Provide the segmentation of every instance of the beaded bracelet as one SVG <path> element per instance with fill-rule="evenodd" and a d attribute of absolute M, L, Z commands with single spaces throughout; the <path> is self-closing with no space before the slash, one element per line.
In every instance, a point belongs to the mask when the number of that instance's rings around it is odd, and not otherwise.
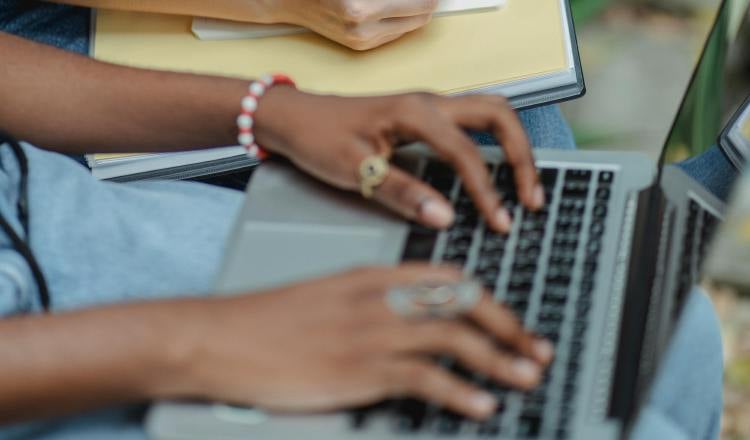
<path fill-rule="evenodd" d="M 241 112 L 237 119 L 237 124 L 239 131 L 238 141 L 247 151 L 248 156 L 260 159 L 266 158 L 268 154 L 256 141 L 253 131 L 255 121 L 254 117 L 259 105 L 260 100 L 271 87 L 278 85 L 288 85 L 296 88 L 295 82 L 289 77 L 281 74 L 266 75 L 257 80 L 251 82 L 248 87 L 248 94 L 242 99 L 241 106 Z"/>

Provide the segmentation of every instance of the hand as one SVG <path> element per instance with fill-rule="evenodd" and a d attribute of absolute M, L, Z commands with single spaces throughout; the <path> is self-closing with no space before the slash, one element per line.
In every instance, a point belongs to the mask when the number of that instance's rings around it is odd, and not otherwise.
<path fill-rule="evenodd" d="M 341 44 L 356 50 L 368 50 L 397 39 L 407 33 L 422 27 L 429 22 L 437 5 L 437 0 L 277 0 L 267 2 L 275 21 L 300 25 Z"/>
<path fill-rule="evenodd" d="M 513 166 L 520 200 L 530 209 L 539 209 L 544 203 L 544 192 L 540 184 L 528 140 L 519 119 L 503 97 L 478 95 L 451 98 L 422 93 L 370 98 L 346 98 L 306 94 L 287 87 L 274 87 L 264 97 L 256 117 L 255 133 L 261 145 L 272 151 L 287 157 L 299 167 L 322 181 L 346 190 L 359 190 L 358 168 L 363 159 L 374 154 L 388 153 L 405 142 L 424 141 L 442 158 L 455 167 L 471 197 L 490 226 L 505 233 L 510 229 L 511 215 L 504 208 L 479 151 L 463 129 L 492 132 L 504 148 L 506 160 Z M 402 215 L 431 227 L 446 228 L 453 222 L 454 214 L 451 206 L 439 192 L 393 165 L 384 183 L 378 187 L 374 195 L 375 199 Z"/>
<path fill-rule="evenodd" d="M 410 319 L 398 316 L 386 305 L 385 296 L 389 288 L 427 280 L 451 282 L 461 279 L 461 273 L 448 269 L 413 265 L 395 269 L 363 269 L 262 294 L 222 299 L 195 308 L 193 314 L 180 318 L 186 326 L 179 333 L 196 341 L 195 355 L 187 362 L 190 375 L 181 397 L 190 396 L 284 412 L 326 411 L 370 404 L 389 398 L 408 396 L 428 400 L 474 418 L 484 418 L 492 414 L 496 405 L 493 396 L 452 375 L 433 360 L 435 355 L 449 355 L 470 369 L 506 385 L 527 389 L 538 383 L 543 368 L 553 357 L 551 345 L 526 333 L 511 312 L 496 304 L 486 294 L 464 320 Z"/>

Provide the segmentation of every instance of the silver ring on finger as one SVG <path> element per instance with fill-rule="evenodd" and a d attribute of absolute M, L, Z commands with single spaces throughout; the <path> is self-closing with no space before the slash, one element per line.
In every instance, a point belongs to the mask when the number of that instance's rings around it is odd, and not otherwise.
<path fill-rule="evenodd" d="M 460 317 L 475 308 L 479 302 L 483 293 L 482 284 L 472 280 L 453 283 L 419 283 L 412 285 L 395 287 L 387 292 L 386 301 L 390 309 L 399 316 L 410 318 L 434 318 L 447 319 Z"/>

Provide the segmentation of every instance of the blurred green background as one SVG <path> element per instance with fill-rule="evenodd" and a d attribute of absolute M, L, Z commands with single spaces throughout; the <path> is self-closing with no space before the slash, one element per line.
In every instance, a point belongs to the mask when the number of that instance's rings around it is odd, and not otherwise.
<path fill-rule="evenodd" d="M 563 104 L 562 109 L 573 127 L 580 148 L 640 150 L 656 158 L 666 137 L 719 4 L 721 0 L 570 0 L 575 18 L 588 92 L 585 98 Z"/>
<path fill-rule="evenodd" d="M 588 91 L 585 97 L 560 105 L 572 126 L 580 148 L 640 150 L 656 158 L 669 132 L 721 0 L 571 0 Z M 750 41 L 745 41 L 739 48 L 740 57 L 728 56 L 720 47 L 709 48 L 707 54 L 714 61 L 707 65 L 703 77 L 703 86 L 696 88 L 689 98 L 697 109 L 681 116 L 675 138 L 669 139 L 682 148 L 670 149 L 677 160 L 713 143 L 719 127 L 723 125 L 720 108 L 731 99 L 743 99 L 741 90 L 749 90 L 750 74 Z M 724 334 L 726 372 L 725 387 L 725 414 L 722 424 L 722 440 L 750 439 L 750 352 L 750 330 L 741 339 L 733 340 Z M 722 74 L 726 59 L 733 66 L 732 73 L 723 78 L 729 86 L 729 99 L 716 93 L 714 76 Z M 731 319 L 722 326 L 735 325 Z"/>
<path fill-rule="evenodd" d="M 574 12 L 574 17 L 577 23 L 583 24 L 590 18 L 594 17 L 606 8 L 612 0 L 573 0 L 572 5 Z"/>

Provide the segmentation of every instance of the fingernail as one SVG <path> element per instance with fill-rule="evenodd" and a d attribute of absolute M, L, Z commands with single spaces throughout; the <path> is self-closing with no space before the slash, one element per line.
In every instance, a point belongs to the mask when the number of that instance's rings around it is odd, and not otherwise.
<path fill-rule="evenodd" d="M 470 404 L 475 411 L 483 415 L 488 415 L 494 413 L 496 408 L 497 402 L 493 395 L 485 392 L 477 392 L 472 395 Z"/>
<path fill-rule="evenodd" d="M 533 344 L 533 349 L 535 356 L 545 363 L 551 361 L 554 355 L 554 346 L 548 341 L 539 339 Z"/>
<path fill-rule="evenodd" d="M 537 185 L 534 191 L 533 196 L 533 202 L 535 206 L 537 209 L 542 208 L 545 204 L 545 196 L 543 187 L 541 185 Z"/>
<path fill-rule="evenodd" d="M 518 359 L 513 362 L 513 368 L 519 380 L 520 380 L 526 383 L 536 382 L 538 380 L 541 373 L 540 368 L 534 363 L 528 360 L 524 359 Z"/>
<path fill-rule="evenodd" d="M 505 232 L 509 232 L 512 224 L 512 220 L 506 208 L 499 208 L 496 214 L 496 218 L 497 224 L 501 231 Z"/>
<path fill-rule="evenodd" d="M 440 228 L 444 228 L 450 226 L 454 220 L 454 211 L 446 204 L 434 199 L 429 199 L 422 204 L 421 213 L 424 220 L 431 225 Z"/>

